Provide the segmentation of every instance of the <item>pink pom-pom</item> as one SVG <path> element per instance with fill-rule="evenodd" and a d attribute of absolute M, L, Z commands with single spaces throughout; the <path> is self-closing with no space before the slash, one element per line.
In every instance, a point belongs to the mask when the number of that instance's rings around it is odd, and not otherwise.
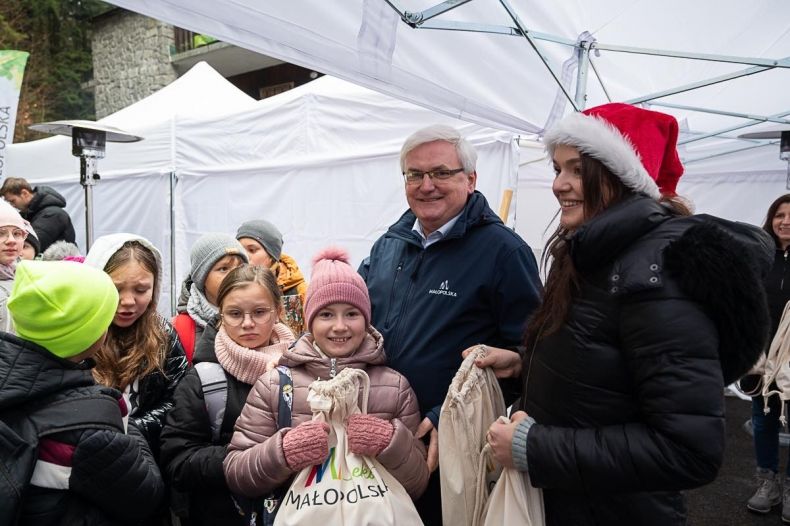
<path fill-rule="evenodd" d="M 319 261 L 329 260 L 340 261 L 347 264 L 350 264 L 350 257 L 347 251 L 340 247 L 334 246 L 330 246 L 323 249 L 316 254 L 312 261 L 314 267 Z"/>

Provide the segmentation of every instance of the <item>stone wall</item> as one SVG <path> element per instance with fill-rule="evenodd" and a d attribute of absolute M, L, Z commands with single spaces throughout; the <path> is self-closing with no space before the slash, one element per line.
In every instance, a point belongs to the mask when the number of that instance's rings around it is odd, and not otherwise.
<path fill-rule="evenodd" d="M 153 19 L 120 9 L 113 10 L 94 19 L 92 44 L 93 62 L 93 77 L 92 86 L 95 92 L 96 118 L 102 118 L 146 97 L 162 88 L 176 79 L 177 75 L 170 61 L 170 51 L 174 43 L 173 27 Z"/>

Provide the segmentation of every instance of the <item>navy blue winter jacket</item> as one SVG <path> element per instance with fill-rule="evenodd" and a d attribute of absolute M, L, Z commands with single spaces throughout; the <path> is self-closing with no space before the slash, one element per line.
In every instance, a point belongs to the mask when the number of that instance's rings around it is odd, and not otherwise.
<path fill-rule="evenodd" d="M 372 306 L 372 324 L 384 335 L 384 345 L 390 366 L 405 375 L 417 395 L 422 414 L 428 416 L 437 426 L 440 408 L 450 383 L 462 360 L 461 352 L 472 345 L 481 344 L 514 349 L 521 345 L 525 322 L 540 300 L 541 284 L 535 259 L 530 247 L 496 216 L 481 193 L 475 191 L 470 197 L 458 221 L 442 240 L 423 249 L 419 236 L 412 230 L 416 217 L 408 210 L 374 245 L 359 270 L 369 289 Z"/>

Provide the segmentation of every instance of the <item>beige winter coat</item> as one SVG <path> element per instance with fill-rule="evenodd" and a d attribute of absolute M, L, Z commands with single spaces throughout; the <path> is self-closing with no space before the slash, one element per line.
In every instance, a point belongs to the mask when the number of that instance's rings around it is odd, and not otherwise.
<path fill-rule="evenodd" d="M 391 442 L 376 459 L 403 485 L 413 499 L 419 497 L 425 489 L 429 477 L 424 444 L 413 436 L 420 422 L 420 413 L 416 397 L 405 377 L 384 365 L 386 360 L 382 345 L 382 336 L 374 329 L 369 329 L 369 333 L 356 353 L 350 357 L 334 359 L 322 357 L 313 346 L 312 334 L 306 334 L 280 358 L 280 364 L 291 368 L 294 388 L 292 427 L 313 419 L 307 399 L 309 385 L 316 379 L 326 380 L 346 367 L 364 369 L 370 377 L 368 414 L 390 421 L 394 424 L 394 432 Z M 277 429 L 279 386 L 279 373 L 273 370 L 259 378 L 252 388 L 236 425 L 224 464 L 225 476 L 231 491 L 250 497 L 261 496 L 288 482 L 295 473 L 287 465 L 282 448 L 282 438 L 291 428 Z"/>

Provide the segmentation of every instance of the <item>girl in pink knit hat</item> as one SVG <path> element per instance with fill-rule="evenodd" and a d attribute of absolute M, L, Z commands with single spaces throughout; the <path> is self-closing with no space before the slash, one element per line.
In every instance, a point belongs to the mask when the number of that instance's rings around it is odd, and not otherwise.
<path fill-rule="evenodd" d="M 347 422 L 347 435 L 350 451 L 358 455 L 376 458 L 401 484 L 413 499 L 421 495 L 427 483 L 428 473 L 424 444 L 413 436 L 421 419 L 416 397 L 404 376 L 386 366 L 382 337 L 370 324 L 371 304 L 365 283 L 349 264 L 348 254 L 343 249 L 329 248 L 317 254 L 306 298 L 305 317 L 309 331 L 280 358 L 279 364 L 290 369 L 293 385 L 291 421 L 289 426 L 277 426 L 280 374 L 274 371 L 260 378 L 255 384 L 239 417 L 224 465 L 226 479 L 232 491 L 250 498 L 261 498 L 279 488 L 287 489 L 293 476 L 305 467 L 322 463 L 329 456 L 328 425 L 312 420 L 312 412 L 307 399 L 310 384 L 317 379 L 328 380 L 345 368 L 364 369 L 371 380 L 367 414 L 352 415 Z"/>
<path fill-rule="evenodd" d="M 178 494 L 172 506 L 178 515 L 188 519 L 189 525 L 242 524 L 235 502 L 225 482 L 222 465 L 235 422 L 252 386 L 259 377 L 275 367 L 280 356 L 295 339 L 288 327 L 279 321 L 282 310 L 281 294 L 274 275 L 268 268 L 244 265 L 229 272 L 220 284 L 217 292 L 218 324 L 208 323 L 195 349 L 194 365 L 175 391 L 173 409 L 168 413 L 162 435 L 161 462 L 163 473 Z"/>

